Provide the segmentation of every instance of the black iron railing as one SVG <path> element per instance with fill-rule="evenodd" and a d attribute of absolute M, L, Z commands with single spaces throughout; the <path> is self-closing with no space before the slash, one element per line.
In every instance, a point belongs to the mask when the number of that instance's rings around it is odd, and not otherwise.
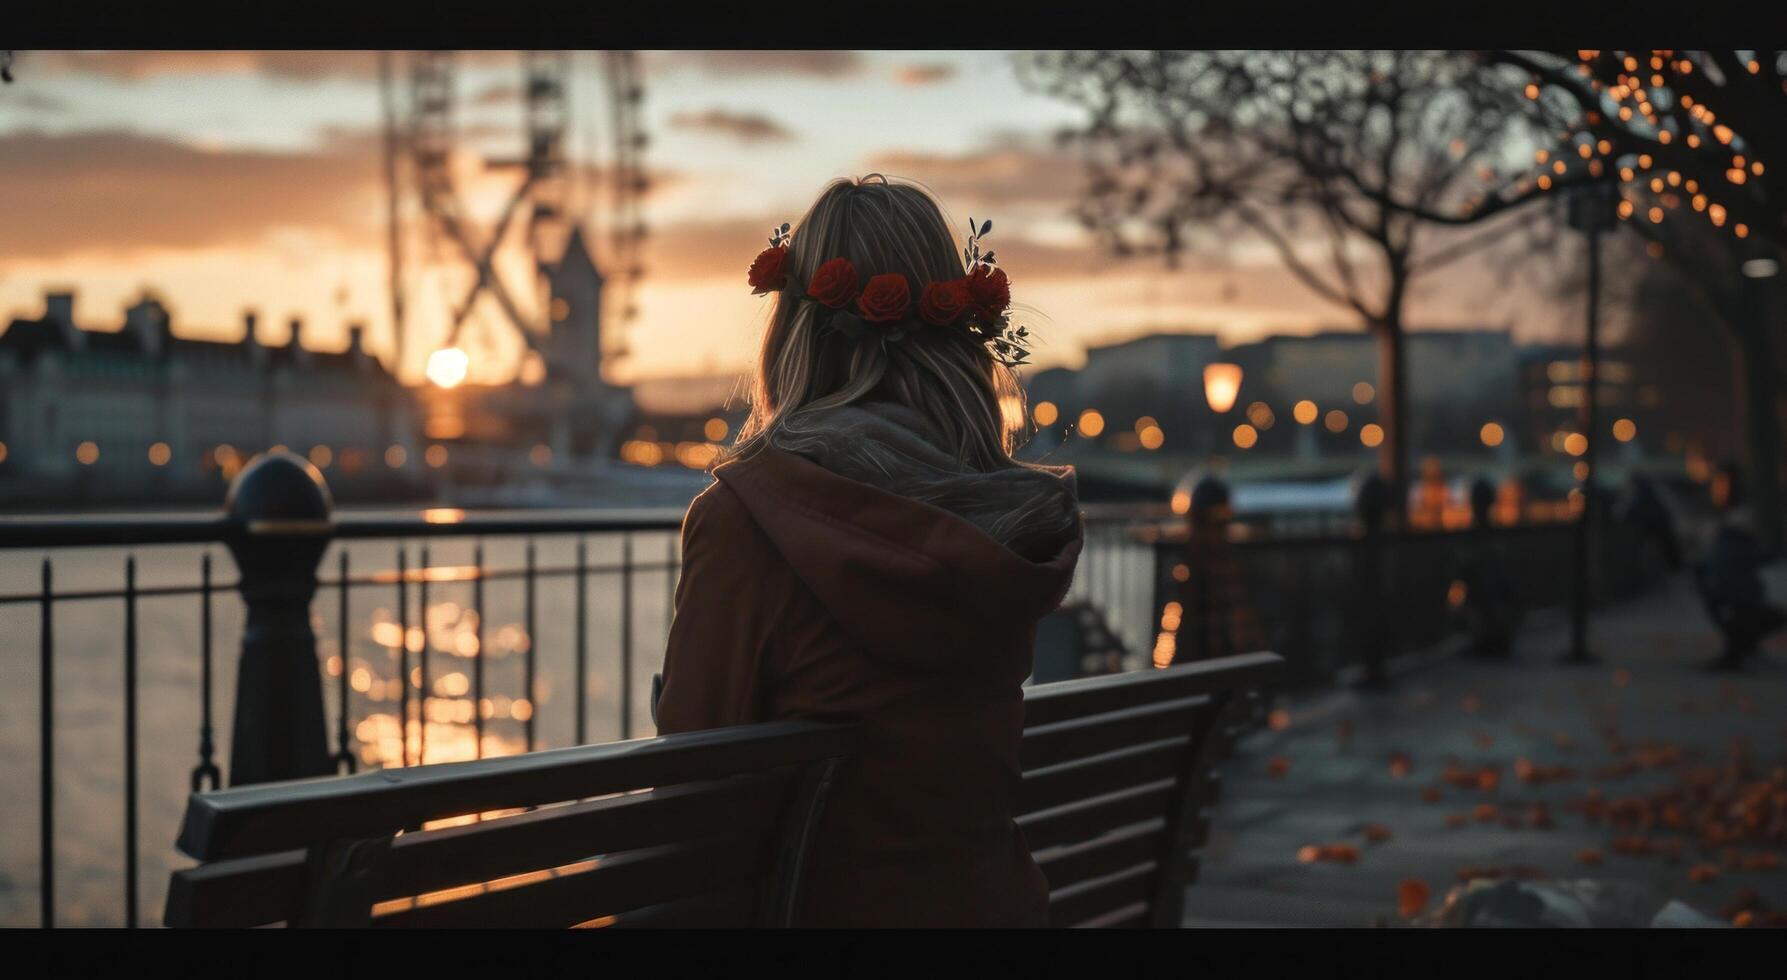
<path fill-rule="evenodd" d="M 682 509 L 369 512 L 329 512 L 326 493 L 306 501 L 252 491 L 253 464 L 239 476 L 226 511 L 216 516 L 0 518 L 0 557 L 44 551 L 39 588 L 0 593 L 0 611 L 36 608 L 38 621 L 39 923 L 57 923 L 57 666 L 74 651 L 57 613 L 106 601 L 122 605 L 120 645 L 93 639 L 95 617 L 65 620 L 96 649 L 122 651 L 123 922 L 133 927 L 141 921 L 139 608 L 146 600 L 197 597 L 197 612 L 172 642 L 197 653 L 197 761 L 186 780 L 194 791 L 224 784 L 216 727 L 216 622 L 215 593 L 236 592 L 245 611 L 227 770 L 230 784 L 354 771 L 359 765 L 404 766 L 633 736 L 637 680 L 659 669 L 659 661 L 636 664 L 636 639 L 671 626 Z M 1184 641 L 1163 651 L 1162 636 L 1192 637 L 1222 614 L 1199 592 L 1221 574 L 1236 577 L 1259 619 L 1265 647 L 1284 653 L 1296 683 L 1322 683 L 1367 652 L 1346 592 L 1368 548 L 1381 548 L 1399 647 L 1427 644 L 1452 627 L 1447 579 L 1453 555 L 1495 543 L 1535 606 L 1563 598 L 1543 593 L 1574 539 L 1568 523 L 1456 532 L 1398 532 L 1370 538 L 1356 528 L 1311 535 L 1225 532 L 1233 559 L 1226 572 L 1187 557 L 1188 518 L 1163 506 L 1088 505 L 1087 540 L 1069 600 L 1093 607 L 1139 667 L 1231 652 Z M 573 636 L 555 647 L 569 657 L 570 719 L 557 714 L 558 738 L 543 736 L 540 710 L 550 678 L 541 668 L 541 621 L 562 622 L 568 612 Z M 592 600 L 605 587 L 613 599 L 614 697 L 595 697 Z M 1626 534 L 1616 528 L 1601 538 L 1607 595 L 1623 595 L 1643 583 Z M 93 585 L 92 560 L 82 562 L 88 579 L 58 584 L 58 559 L 95 547 L 121 550 L 122 586 Z M 519 622 L 492 631 L 487 585 L 519 585 Z M 501 695 L 487 667 L 502 651 L 521 654 L 518 695 Z M 146 568 L 159 576 L 172 564 L 195 561 L 197 581 L 139 582 L 139 552 L 150 552 Z M 641 623 L 641 585 L 662 576 L 662 623 Z M 186 789 L 152 775 L 151 792 L 176 815 Z M 227 547 L 240 574 L 232 581 L 216 580 L 213 550 Z M 491 729 L 505 700 L 520 737 L 498 740 Z M 611 699 L 615 727 L 598 733 L 590 708 Z M 321 481 L 294 459 L 284 460 L 285 475 Z M 163 731 L 150 747 L 160 761 L 174 756 Z M 0 924 L 28 925 L 28 912 L 0 911 Z M 570 584 L 570 598 L 541 595 L 547 583 Z M 513 558 L 487 562 L 487 544 Z M 325 718 L 324 687 L 333 694 L 333 718 Z M 469 561 L 442 556 L 469 546 Z M 333 631 L 321 628 L 325 611 L 334 614 Z M 149 863 L 174 858 L 159 847 Z"/>
<path fill-rule="evenodd" d="M 464 699 L 439 697 L 431 654 L 439 652 L 427 622 L 445 582 L 471 588 L 469 636 L 471 755 L 484 755 L 491 700 L 487 684 L 486 583 L 516 582 L 522 590 L 522 625 L 515 643 L 522 655 L 522 690 L 514 700 L 522 735 L 513 750 L 530 751 L 538 746 L 538 590 L 543 579 L 572 582 L 573 739 L 578 743 L 634 735 L 634 638 L 639 627 L 636 586 L 642 574 L 664 579 L 662 628 L 669 628 L 682 510 L 656 509 L 466 513 L 450 509 L 400 515 L 337 513 L 321 524 L 297 528 L 277 517 L 0 518 L 0 556 L 45 550 L 38 589 L 0 593 L 0 607 L 38 607 L 39 923 L 57 923 L 58 660 L 72 652 L 58 646 L 58 615 L 92 603 L 121 604 L 122 750 L 123 919 L 129 927 L 140 923 L 140 830 L 139 607 L 144 600 L 196 596 L 198 608 L 191 632 L 198 660 L 198 763 L 190 771 L 191 789 L 218 788 L 224 781 L 216 734 L 214 593 L 235 590 L 248 604 L 297 602 L 296 615 L 273 625 L 296 636 L 257 632 L 252 609 L 244 633 L 230 782 L 353 771 L 367 752 L 354 733 L 373 713 L 370 706 L 357 717 L 351 692 L 356 680 L 373 685 L 353 668 L 354 600 L 388 588 L 395 614 L 398 750 L 375 760 L 385 766 L 444 760 L 427 745 L 432 707 Z M 251 684 L 290 678 L 277 673 L 248 677 L 251 663 L 296 639 L 315 667 L 316 644 L 308 635 L 314 606 L 334 605 L 336 652 L 325 671 L 336 705 L 321 764 L 306 772 L 289 728 L 242 717 L 250 704 L 267 711 L 323 692 L 286 689 L 249 690 Z M 614 733 L 591 732 L 589 669 L 592 584 L 607 583 L 619 599 L 614 624 L 619 665 Z M 261 568 L 241 565 L 245 542 L 282 545 L 299 536 L 334 543 L 333 575 L 268 584 Z M 164 552 L 173 546 L 229 546 L 245 572 L 233 581 L 217 581 L 210 547 L 197 558 L 197 581 L 143 586 L 138 579 L 138 551 Z M 122 550 L 122 587 L 58 586 L 57 559 L 72 549 L 105 546 Z M 521 537 L 524 558 L 514 567 L 486 563 L 485 540 Z M 381 540 L 395 543 L 390 567 L 357 572 L 356 552 Z M 445 539 L 472 543 L 470 564 L 437 563 L 431 548 Z M 536 545 L 539 539 L 575 540 L 571 561 L 541 563 Z M 618 542 L 618 560 L 591 560 L 590 540 Z M 245 732 L 268 735 L 266 745 L 245 745 Z M 320 723 L 294 740 L 326 738 Z M 159 571 L 180 556 L 151 555 Z"/>

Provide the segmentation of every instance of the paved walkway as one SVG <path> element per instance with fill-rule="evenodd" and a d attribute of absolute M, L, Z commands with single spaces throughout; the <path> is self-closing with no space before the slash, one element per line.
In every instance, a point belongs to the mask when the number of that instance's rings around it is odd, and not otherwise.
<path fill-rule="evenodd" d="M 1555 662 L 1567 638 L 1563 618 L 1553 613 L 1528 623 L 1511 663 L 1491 664 L 1450 657 L 1407 672 L 1387 694 L 1339 692 L 1280 706 L 1289 715 L 1243 740 L 1230 765 L 1198 883 L 1187 894 L 1187 926 L 1367 926 L 1404 924 L 1398 912 L 1399 883 L 1412 878 L 1430 886 L 1433 909 L 1466 871 L 1634 882 L 1717 916 L 1750 888 L 1774 911 L 1787 909 L 1787 640 L 1777 635 L 1746 673 L 1734 675 L 1698 671 L 1717 652 L 1713 634 L 1685 579 L 1678 578 L 1652 594 L 1602 611 L 1591 622 L 1592 645 L 1604 658 L 1598 667 L 1565 667 Z M 1356 849 L 1356 860 L 1300 860 L 1305 847 L 1340 844 Z M 1770 596 L 1787 597 L 1787 570 L 1774 569 Z M 1762 826 L 1733 842 L 1747 810 Z"/>

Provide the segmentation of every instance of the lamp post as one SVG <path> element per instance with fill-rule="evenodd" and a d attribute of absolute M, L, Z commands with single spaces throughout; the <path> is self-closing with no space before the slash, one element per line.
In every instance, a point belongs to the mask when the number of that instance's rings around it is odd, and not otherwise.
<path fill-rule="evenodd" d="M 1569 222 L 1573 228 L 1585 234 L 1587 247 L 1587 316 L 1582 368 L 1583 390 L 1578 415 L 1586 442 L 1581 459 L 1583 468 L 1579 485 L 1582 507 L 1576 526 L 1573 567 L 1570 646 L 1563 660 L 1569 664 L 1593 664 L 1599 661 L 1588 649 L 1587 625 L 1592 524 L 1595 512 L 1594 486 L 1598 420 L 1597 403 L 1599 364 L 1600 235 L 1613 228 L 1616 220 L 1617 188 L 1613 183 L 1604 181 L 1582 186 L 1569 200 Z"/>
<path fill-rule="evenodd" d="M 1744 321 L 1735 332 L 1742 352 L 1741 400 L 1749 461 L 1749 496 L 1763 545 L 1770 550 L 1780 548 L 1783 536 L 1782 502 L 1780 484 L 1780 425 L 1775 409 L 1778 382 L 1769 376 L 1777 363 L 1774 336 L 1774 282 L 1780 271 L 1780 262 L 1771 254 L 1754 253 L 1740 264 L 1740 315 Z"/>

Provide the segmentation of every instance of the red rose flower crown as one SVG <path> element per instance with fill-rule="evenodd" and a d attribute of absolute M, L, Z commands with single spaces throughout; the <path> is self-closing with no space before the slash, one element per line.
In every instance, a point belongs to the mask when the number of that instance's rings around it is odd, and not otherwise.
<path fill-rule="evenodd" d="M 798 299 L 824 307 L 825 324 L 857 340 L 900 341 L 913 332 L 936 328 L 965 330 L 985 344 L 995 359 L 1012 368 L 1022 365 L 1030 355 L 1028 329 L 1009 323 L 1010 288 L 1007 274 L 997 266 L 994 251 L 981 252 L 981 239 L 992 231 L 990 219 L 977 226 L 970 217 L 968 238 L 962 254 L 968 274 L 956 280 L 927 283 L 915 301 L 906 277 L 896 273 L 873 276 L 859 289 L 857 270 L 849 260 L 838 256 L 821 264 L 803 290 L 785 267 L 791 234 L 788 222 L 772 230 L 768 247 L 755 258 L 746 277 L 755 295 L 793 288 Z"/>

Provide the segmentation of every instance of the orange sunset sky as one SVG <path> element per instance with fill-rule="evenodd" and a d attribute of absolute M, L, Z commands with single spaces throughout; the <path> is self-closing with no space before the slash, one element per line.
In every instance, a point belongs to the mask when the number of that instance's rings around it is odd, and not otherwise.
<path fill-rule="evenodd" d="M 739 370 L 749 359 L 768 305 L 745 286 L 744 273 L 770 225 L 796 219 L 827 179 L 877 171 L 930 186 L 959 227 L 971 216 L 996 220 L 990 238 L 1037 335 L 1036 363 L 1077 365 L 1087 346 L 1152 329 L 1217 331 L 1230 341 L 1358 323 L 1296 284 L 1261 245 L 1242 238 L 1171 271 L 1154 259 L 1119 264 L 1103 258 L 1069 213 L 1084 179 L 1079 162 L 1050 138 L 1080 111 L 1024 86 L 1009 52 L 642 52 L 647 167 L 654 181 L 643 208 L 650 228 L 637 319 L 626 331 L 627 356 L 609 362 L 612 381 Z M 302 317 L 308 347 L 340 349 L 350 320 L 366 323 L 374 353 L 390 352 L 378 72 L 371 52 L 25 52 L 0 98 L 0 321 L 39 314 L 45 288 L 77 289 L 76 318 L 86 327 L 115 329 L 125 306 L 147 288 L 163 299 L 181 335 L 237 339 L 245 308 L 259 312 L 263 342 L 285 343 L 289 319 Z M 459 188 L 474 216 L 492 217 L 516 178 L 481 161 L 521 152 L 520 58 L 513 52 L 462 52 L 458 74 Z M 1416 327 L 1511 326 L 1522 339 L 1550 335 L 1577 317 L 1539 302 L 1497 266 L 1466 261 L 1419 284 L 1410 310 Z M 568 146 L 573 162 L 599 174 L 608 156 L 607 94 L 597 55 L 577 55 Z M 444 299 L 461 291 L 449 274 L 413 266 L 407 283 L 415 316 L 402 375 L 413 382 L 444 334 Z M 474 316 L 474 380 L 499 381 L 515 375 L 522 347 L 487 301 Z M 601 238 L 604 210 L 599 197 L 574 197 Z M 512 283 L 523 284 L 519 252 L 509 251 L 503 264 Z"/>

